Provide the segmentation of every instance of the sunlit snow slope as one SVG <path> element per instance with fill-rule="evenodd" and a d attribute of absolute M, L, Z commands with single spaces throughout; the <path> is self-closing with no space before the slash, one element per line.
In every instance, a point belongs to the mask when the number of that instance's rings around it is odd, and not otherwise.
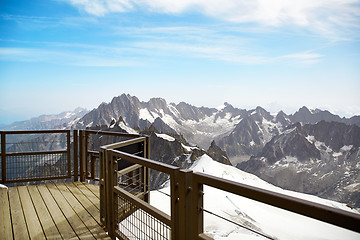
<path fill-rule="evenodd" d="M 258 202 L 213 188 L 204 186 L 204 208 L 209 211 L 245 226 L 274 239 L 360 239 L 360 234 L 296 214 L 263 204 Z M 215 176 L 261 188 L 300 198 L 349 211 L 353 211 L 344 204 L 339 203 L 323 199 L 310 195 L 298 193 L 281 189 L 270 184 L 249 173 L 246 173 L 234 167 L 222 164 L 214 161 L 205 154 L 195 162 L 191 168 L 195 172 L 203 172 Z M 216 239 L 266 239 L 264 237 L 207 213 L 204 214 L 205 223 L 205 232 Z M 163 211 L 170 214 L 170 202 L 167 196 L 157 191 L 151 192 L 151 204 Z M 165 187 L 160 191 L 169 193 L 169 187 Z"/>

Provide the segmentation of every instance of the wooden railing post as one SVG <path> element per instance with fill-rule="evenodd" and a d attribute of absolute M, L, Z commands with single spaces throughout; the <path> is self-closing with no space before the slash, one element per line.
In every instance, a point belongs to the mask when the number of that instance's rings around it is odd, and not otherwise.
<path fill-rule="evenodd" d="M 71 172 L 71 131 L 69 130 L 66 131 L 67 141 L 67 166 L 68 176 L 70 179 L 72 175 Z"/>
<path fill-rule="evenodd" d="M 100 177 L 99 180 L 100 204 L 100 219 L 101 223 L 105 226 L 107 226 L 106 219 L 106 206 L 107 192 L 106 188 L 107 184 L 106 176 L 106 166 L 107 162 L 106 155 L 106 151 L 104 148 L 100 148 L 99 153 Z"/>
<path fill-rule="evenodd" d="M 151 185 L 150 178 L 150 169 L 146 167 L 143 167 L 143 171 L 144 177 L 143 176 L 144 186 L 144 192 L 146 193 L 144 196 L 144 201 L 148 203 L 150 203 L 150 192 L 151 188 L 150 183 Z M 146 136 L 146 140 L 144 142 L 144 158 L 150 159 L 150 137 L 148 136 Z"/>
<path fill-rule="evenodd" d="M 185 169 L 187 170 L 180 170 L 178 173 L 178 181 L 179 185 L 178 190 L 178 201 L 176 205 L 177 209 L 176 221 L 178 226 L 176 228 L 178 231 L 177 235 L 177 239 L 182 240 L 192 239 L 191 235 L 192 231 L 192 228 L 194 224 L 194 220 L 191 215 L 192 195 L 193 194 L 192 187 L 192 170 Z"/>
<path fill-rule="evenodd" d="M 74 181 L 78 181 L 78 149 L 79 145 L 78 138 L 78 130 L 73 130 L 73 152 L 74 150 L 73 157 L 73 161 Z"/>
<path fill-rule="evenodd" d="M 1 134 L 1 159 L 2 175 L 2 183 L 6 183 L 6 135 L 3 131 Z"/>
<path fill-rule="evenodd" d="M 178 179 L 179 181 L 178 171 L 174 171 L 170 176 L 170 193 L 171 213 L 170 212 L 171 220 L 171 239 L 178 240 L 179 238 L 180 231 L 179 230 L 179 223 L 178 219 L 179 215 L 179 184 Z"/>
<path fill-rule="evenodd" d="M 90 179 L 95 179 L 96 175 L 95 177 L 96 173 L 95 169 L 96 167 L 96 156 L 93 154 L 91 154 L 90 157 Z"/>
<path fill-rule="evenodd" d="M 203 188 L 203 184 L 201 184 L 197 181 L 196 180 L 196 176 L 193 175 L 192 188 L 192 201 L 191 210 L 192 208 L 191 214 L 191 218 L 193 222 L 192 232 L 192 236 L 191 239 L 198 239 L 199 234 L 204 232 L 203 231 L 203 227 L 204 229 L 203 222 L 204 218 L 203 217 L 203 194 L 204 196 Z"/>
<path fill-rule="evenodd" d="M 114 199 L 116 195 L 113 189 L 115 188 L 113 187 L 117 185 L 117 159 L 113 157 L 113 155 L 111 151 L 106 151 L 107 167 L 108 172 L 106 173 L 108 178 L 107 184 L 106 185 L 107 191 L 106 195 L 107 201 L 107 210 L 106 214 L 107 220 L 107 228 L 109 235 L 112 239 L 116 239 L 115 234 L 115 215 L 116 217 L 115 211 L 117 211 L 117 206 L 115 206 L 115 201 Z"/>
<path fill-rule="evenodd" d="M 86 178 L 90 177 L 89 162 L 89 134 L 85 129 L 84 134 L 84 156 L 85 172 L 85 178 Z"/>
<path fill-rule="evenodd" d="M 80 130 L 79 134 L 80 142 L 79 140 L 80 154 L 80 181 L 83 182 L 85 181 L 85 162 L 86 156 L 85 143 L 85 139 L 84 130 Z"/>

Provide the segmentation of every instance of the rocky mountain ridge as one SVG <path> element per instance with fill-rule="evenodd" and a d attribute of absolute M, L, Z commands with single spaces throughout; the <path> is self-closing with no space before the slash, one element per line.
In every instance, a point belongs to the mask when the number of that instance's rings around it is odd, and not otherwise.
<path fill-rule="evenodd" d="M 356 207 L 360 207 L 359 195 L 360 185 L 360 177 L 358 173 L 360 158 L 358 145 L 360 117 L 342 118 L 327 111 L 317 109 L 313 110 L 303 107 L 293 114 L 288 115 L 281 111 L 274 116 L 261 107 L 252 110 L 238 109 L 226 102 L 221 109 L 202 107 L 196 107 L 183 102 L 178 104 L 168 103 L 162 98 L 153 98 L 146 102 L 140 101 L 137 97 L 124 94 L 115 98 L 109 103 L 104 103 L 87 114 L 70 127 L 75 128 L 84 128 L 104 125 L 109 126 L 114 119 L 121 119 L 128 128 L 141 132 L 152 127 L 157 130 L 156 134 L 178 135 L 183 137 L 192 146 L 198 146 L 200 152 L 208 149 L 214 139 L 218 148 L 226 153 L 233 165 L 252 173 L 280 187 L 309 193 L 348 203 Z M 189 157 L 185 151 L 180 153 L 177 147 L 173 152 L 172 157 L 178 154 L 177 163 L 186 163 Z M 154 151 L 159 158 L 173 158 L 163 153 Z M 161 145 L 167 140 L 158 137 L 156 141 Z"/>
<path fill-rule="evenodd" d="M 239 163 L 236 167 L 259 176 L 269 182 L 286 189 L 307 193 L 334 200 L 348 203 L 353 206 L 360 207 L 360 127 L 337 122 L 329 122 L 321 121 L 315 124 L 308 124 L 302 125 L 298 123 L 289 126 L 283 133 L 272 138 L 256 156 L 252 156 L 250 160 Z"/>
<path fill-rule="evenodd" d="M 159 130 L 165 133 L 173 133 L 182 134 L 191 144 L 198 145 L 206 150 L 214 139 L 222 149 L 226 151 L 233 164 L 249 159 L 253 155 L 258 154 L 266 144 L 275 136 L 279 134 L 288 126 L 299 121 L 303 124 L 311 123 L 312 124 L 322 120 L 329 121 L 335 121 L 347 124 L 354 124 L 360 126 L 360 116 L 355 116 L 351 118 L 342 118 L 327 111 L 315 110 L 310 110 L 305 107 L 300 108 L 295 114 L 288 115 L 281 111 L 276 115 L 272 115 L 264 109 L 260 107 L 252 110 L 238 109 L 226 102 L 221 109 L 202 107 L 196 107 L 183 102 L 176 104 L 172 103 L 168 104 L 163 98 L 153 98 L 146 102 L 140 101 L 137 97 L 126 94 L 116 97 L 109 103 L 102 103 L 98 108 L 93 110 L 69 127 L 74 128 L 84 128 L 105 125 L 109 126 L 112 120 L 122 118 L 127 126 L 141 131 L 152 124 Z"/>

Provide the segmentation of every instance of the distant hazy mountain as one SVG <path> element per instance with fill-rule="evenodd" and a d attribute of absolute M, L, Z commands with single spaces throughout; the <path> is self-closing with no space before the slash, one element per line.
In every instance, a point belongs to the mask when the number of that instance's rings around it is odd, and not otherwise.
<path fill-rule="evenodd" d="M 3 130 L 33 130 L 56 129 L 61 129 L 68 125 L 72 125 L 72 122 L 78 120 L 84 116 L 88 111 L 82 108 L 77 108 L 73 111 L 69 111 L 63 112 L 59 114 L 46 115 L 42 115 L 38 117 L 32 118 L 30 120 L 20 121 L 15 122 L 9 125 L 3 126 L 0 128 Z"/>
<path fill-rule="evenodd" d="M 1 127 L 0 130 L 14 131 L 19 130 L 32 130 L 65 129 L 70 128 L 73 124 L 84 116 L 88 111 L 82 108 L 77 108 L 73 111 L 63 112 L 59 114 L 47 115 L 42 115 L 38 117 L 32 118 L 29 120 L 15 122 L 9 125 Z M 7 135 L 7 142 L 13 143 L 23 141 L 27 141 L 37 137 L 33 135 Z M 28 149 L 31 146 L 27 146 Z M 15 146 L 10 146 L 13 148 Z"/>
<path fill-rule="evenodd" d="M 343 123 L 352 125 L 353 124 L 360 126 L 360 116 L 354 116 L 350 118 L 344 118 L 346 117 L 341 118 L 337 115 L 335 115 L 326 110 L 325 111 L 317 109 L 313 110 L 310 110 L 305 107 L 301 107 L 295 114 L 289 116 L 291 120 L 293 123 L 297 122 L 314 124 L 323 120 L 329 122 L 333 121 L 336 122 L 341 122 Z"/>

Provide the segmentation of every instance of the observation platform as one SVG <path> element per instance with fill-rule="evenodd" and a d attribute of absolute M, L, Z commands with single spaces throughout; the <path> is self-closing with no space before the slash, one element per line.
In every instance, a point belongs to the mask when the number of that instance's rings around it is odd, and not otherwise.
<path fill-rule="evenodd" d="M 192 239 L 207 240 L 214 239 L 204 231 L 205 212 L 268 239 L 273 238 L 233 220 L 218 216 L 204 206 L 204 197 L 207 187 L 210 187 L 299 214 L 360 233 L 360 218 L 359 214 L 338 209 L 271 191 L 216 177 L 203 173 L 183 169 L 150 159 L 150 137 L 133 134 L 95 130 L 41 130 L 37 131 L 0 131 L 0 183 L 9 187 L 0 189 L 0 239 L 120 239 L 127 240 L 131 239 L 184 240 Z M 151 171 L 157 172 L 170 181 L 170 214 L 165 213 L 150 204 L 151 178 Z M 87 182 L 98 182 L 97 186 Z M 10 187 L 20 184 L 28 186 Z M 16 136 L 19 141 L 14 141 Z"/>
<path fill-rule="evenodd" d="M 68 182 L 66 183 L 56 183 L 37 185 L 22 186 L 5 188 L 0 188 L 0 239 L 111 239 L 101 226 L 100 217 L 100 209 L 99 186 L 83 182 Z"/>

